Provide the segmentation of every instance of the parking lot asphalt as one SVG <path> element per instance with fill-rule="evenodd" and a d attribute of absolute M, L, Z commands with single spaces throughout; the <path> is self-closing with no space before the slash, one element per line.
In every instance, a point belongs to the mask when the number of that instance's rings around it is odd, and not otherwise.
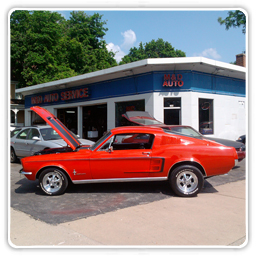
<path fill-rule="evenodd" d="M 15 246 L 46 245 L 157 245 L 241 245 L 245 240 L 245 161 L 241 161 L 229 174 L 210 178 L 206 180 L 202 192 L 195 198 L 177 198 L 170 189 L 167 182 L 124 183 L 77 185 L 70 186 L 64 195 L 53 197 L 46 196 L 40 191 L 37 181 L 31 182 L 19 174 L 20 164 L 11 164 L 11 215 L 10 238 L 11 244 Z M 199 219 L 208 226 L 213 224 L 213 234 L 222 232 L 219 238 L 207 238 L 200 234 L 203 240 L 188 238 L 179 241 L 179 236 L 166 238 L 162 232 L 166 232 L 162 222 L 166 223 L 168 214 L 170 214 L 170 219 L 167 225 L 171 225 L 172 233 L 176 227 L 176 232 L 181 232 L 180 227 L 184 225 L 183 221 L 191 221 L 188 232 L 190 237 L 193 227 L 196 232 L 200 231 Z M 45 234 L 43 229 L 58 229 L 58 238 L 51 238 Z M 32 224 L 32 233 L 37 232 L 32 237 L 34 241 L 28 240 L 26 230 L 29 226 L 27 222 Z M 143 230 L 152 234 L 153 238 L 148 238 L 149 233 L 144 240 L 137 237 Z M 147 228 L 158 229 L 155 219 L 159 219 L 160 230 L 150 232 Z M 124 225 L 121 221 L 123 213 L 125 218 L 130 220 Z M 131 238 L 132 234 L 130 228 L 135 228 L 135 237 Z M 121 228 L 128 229 L 119 234 L 118 224 Z M 108 233 L 116 230 L 114 237 Z M 182 218 L 178 229 L 179 214 Z M 215 222 L 218 220 L 223 221 L 222 225 Z M 229 231 L 222 231 L 226 225 Z M 86 226 L 86 232 L 83 228 L 81 233 L 81 228 Z M 149 226 L 150 217 L 153 221 Z M 42 230 L 37 230 L 42 225 Z M 101 222 L 102 228 L 98 227 Z M 145 223 L 143 227 L 140 222 Z M 155 238 L 157 233 L 159 237 Z M 159 216 L 155 216 L 158 212 Z"/>
<path fill-rule="evenodd" d="M 49 197 L 42 193 L 40 189 L 37 181 L 30 181 L 18 173 L 21 168 L 21 164 L 11 164 L 11 207 L 30 215 L 34 218 L 52 224 L 56 224 L 96 215 L 128 207 L 152 202 L 169 198 L 175 196 L 171 190 L 168 182 L 149 182 L 117 183 L 93 184 L 74 185 L 70 186 L 65 194 L 57 197 Z M 206 188 L 212 188 L 211 191 L 214 192 L 214 187 L 219 185 L 244 179 L 245 175 L 244 160 L 227 175 L 217 176 L 205 180 L 203 191 L 200 193 L 207 193 Z"/>

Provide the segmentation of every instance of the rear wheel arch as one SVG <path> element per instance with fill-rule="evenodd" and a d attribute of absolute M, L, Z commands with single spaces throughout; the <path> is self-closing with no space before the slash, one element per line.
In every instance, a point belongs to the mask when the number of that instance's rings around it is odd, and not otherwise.
<path fill-rule="evenodd" d="M 13 146 L 10 146 L 10 148 L 12 151 L 13 149 L 15 153 L 15 150 Z"/>
<path fill-rule="evenodd" d="M 168 180 L 173 170 L 175 170 L 177 167 L 185 165 L 190 165 L 195 167 L 199 169 L 201 172 L 203 176 L 204 177 L 208 176 L 207 175 L 205 171 L 205 170 L 202 165 L 197 162 L 191 161 L 180 161 L 182 162 L 175 163 L 170 169 L 168 175 Z"/>
<path fill-rule="evenodd" d="M 18 162 L 18 158 L 16 154 L 15 150 L 11 145 L 10 150 L 11 151 L 10 155 L 11 153 L 10 157 L 11 163 L 15 163 Z"/>

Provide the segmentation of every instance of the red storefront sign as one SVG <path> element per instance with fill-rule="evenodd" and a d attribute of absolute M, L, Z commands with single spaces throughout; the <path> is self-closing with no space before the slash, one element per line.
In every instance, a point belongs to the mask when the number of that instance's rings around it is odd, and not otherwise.
<path fill-rule="evenodd" d="M 88 88 L 79 88 L 81 89 L 63 91 L 59 93 L 57 93 L 59 92 L 42 95 L 31 97 L 31 103 L 32 105 L 36 105 L 44 103 L 49 103 L 61 101 L 65 101 L 69 100 L 85 98 L 89 97 L 88 90 Z"/>
<path fill-rule="evenodd" d="M 174 75 L 176 74 L 172 74 L 172 75 L 171 77 L 168 73 L 168 75 L 165 74 L 164 76 L 164 80 L 163 87 L 171 87 L 175 86 L 175 87 L 179 86 L 177 87 L 181 87 L 185 84 L 184 83 L 182 80 L 183 76 L 180 74 Z"/>
<path fill-rule="evenodd" d="M 61 92 L 61 98 L 62 102 L 64 100 L 69 100 L 73 99 L 84 98 L 88 97 L 88 88 L 83 88 L 79 89 L 73 90 Z"/>

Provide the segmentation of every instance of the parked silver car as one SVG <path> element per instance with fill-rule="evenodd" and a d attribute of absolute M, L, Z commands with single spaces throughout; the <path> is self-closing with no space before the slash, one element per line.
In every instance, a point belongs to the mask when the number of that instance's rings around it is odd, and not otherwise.
<path fill-rule="evenodd" d="M 10 142 L 11 150 L 11 162 L 14 163 L 20 158 L 33 155 L 37 152 L 45 149 L 54 148 L 64 147 L 68 145 L 67 144 L 54 129 L 49 126 L 43 125 L 45 126 L 35 126 L 18 128 L 11 132 L 11 138 Z M 90 146 L 94 144 L 94 142 L 86 139 L 81 139 L 77 137 L 83 146 Z"/>

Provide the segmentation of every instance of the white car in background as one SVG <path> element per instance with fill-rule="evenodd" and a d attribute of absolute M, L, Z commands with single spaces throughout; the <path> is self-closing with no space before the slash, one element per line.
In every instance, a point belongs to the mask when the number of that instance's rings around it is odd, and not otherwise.
<path fill-rule="evenodd" d="M 69 148 L 67 144 L 53 128 L 47 125 L 43 125 L 41 126 L 20 127 L 10 132 L 11 134 L 10 146 L 11 154 L 11 163 L 17 162 L 18 158 L 21 158 L 33 155 L 37 152 L 46 149 L 59 148 L 63 148 L 63 151 L 69 151 Z M 88 140 L 82 139 L 75 135 L 70 131 L 70 132 L 74 136 L 80 141 L 81 145 L 91 147 L 95 142 Z"/>

